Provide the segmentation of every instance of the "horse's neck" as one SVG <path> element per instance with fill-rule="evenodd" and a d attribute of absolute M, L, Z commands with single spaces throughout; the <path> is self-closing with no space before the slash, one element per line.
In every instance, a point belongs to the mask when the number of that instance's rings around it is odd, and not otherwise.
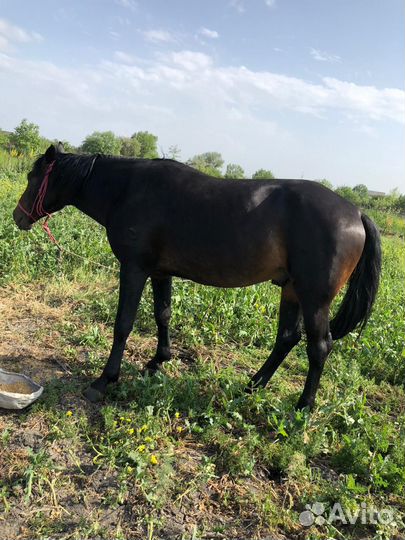
<path fill-rule="evenodd" d="M 106 225 L 107 216 L 112 200 L 114 200 L 113 193 L 111 193 L 113 186 L 103 175 L 99 175 L 91 174 L 89 178 L 85 180 L 74 202 L 74 206 L 100 224 L 104 226 Z"/>

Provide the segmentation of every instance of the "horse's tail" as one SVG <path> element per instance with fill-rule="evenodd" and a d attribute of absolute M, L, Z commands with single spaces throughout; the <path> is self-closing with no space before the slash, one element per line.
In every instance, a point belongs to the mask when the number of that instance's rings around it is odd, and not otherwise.
<path fill-rule="evenodd" d="M 376 297 L 380 278 L 381 266 L 381 242 L 379 232 L 375 225 L 366 215 L 362 214 L 361 218 L 366 234 L 364 249 L 359 261 L 349 280 L 347 291 L 336 315 L 330 323 L 330 331 L 334 340 L 339 339 L 343 337 L 360 325 L 360 331 L 362 331 L 368 320 Z"/>

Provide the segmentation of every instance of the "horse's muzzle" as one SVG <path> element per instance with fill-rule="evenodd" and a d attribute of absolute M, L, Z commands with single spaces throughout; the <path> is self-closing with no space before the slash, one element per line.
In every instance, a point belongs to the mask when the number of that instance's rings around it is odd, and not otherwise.
<path fill-rule="evenodd" d="M 23 213 L 19 207 L 17 206 L 13 212 L 13 218 L 17 226 L 20 230 L 30 230 L 33 224 L 29 217 Z"/>

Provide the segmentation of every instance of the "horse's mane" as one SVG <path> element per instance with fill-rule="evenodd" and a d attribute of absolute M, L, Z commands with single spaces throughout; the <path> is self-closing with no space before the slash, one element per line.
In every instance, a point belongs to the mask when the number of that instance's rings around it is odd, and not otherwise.
<path fill-rule="evenodd" d="M 75 178 L 86 178 L 90 173 L 98 154 L 92 155 L 85 155 L 65 153 L 56 153 L 56 162 L 58 170 L 58 177 L 62 179 Z M 38 170 L 43 165 L 44 155 L 41 155 L 35 162 L 33 168 L 34 171 Z"/>
<path fill-rule="evenodd" d="M 99 155 L 81 155 L 65 153 L 58 153 L 56 159 L 59 172 L 59 176 L 61 179 L 74 178 L 79 178 L 84 179 L 88 177 L 91 171 L 95 161 Z"/>

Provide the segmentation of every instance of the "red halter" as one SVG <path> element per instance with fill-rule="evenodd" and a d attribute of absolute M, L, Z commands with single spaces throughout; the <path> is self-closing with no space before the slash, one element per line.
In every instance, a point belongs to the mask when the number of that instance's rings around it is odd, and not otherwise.
<path fill-rule="evenodd" d="M 52 161 L 47 168 L 45 174 L 44 178 L 40 186 L 32 207 L 29 213 L 22 205 L 20 201 L 17 206 L 34 222 L 42 217 L 46 216 L 46 219 L 42 225 L 43 230 L 46 232 L 49 238 L 53 243 L 57 244 L 56 240 L 49 228 L 48 222 L 52 215 L 44 209 L 43 204 L 46 194 L 48 188 L 49 178 L 54 166 L 55 162 L 56 161 Z M 36 219 L 34 216 L 34 211 L 36 214 Z"/>

